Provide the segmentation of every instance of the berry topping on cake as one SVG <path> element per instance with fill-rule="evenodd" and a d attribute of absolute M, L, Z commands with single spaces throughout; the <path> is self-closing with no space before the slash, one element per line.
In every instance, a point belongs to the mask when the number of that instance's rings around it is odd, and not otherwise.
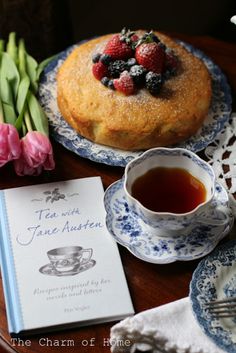
<path fill-rule="evenodd" d="M 96 53 L 92 56 L 92 60 L 94 64 L 95 63 L 99 62 L 100 59 L 102 54 L 100 53 Z"/>
<path fill-rule="evenodd" d="M 109 73 L 111 77 L 116 78 L 118 78 L 122 72 L 126 70 L 127 69 L 127 65 L 125 61 L 123 60 L 116 60 L 112 62 L 111 62 L 108 68 Z"/>
<path fill-rule="evenodd" d="M 94 75 L 96 79 L 100 80 L 104 77 L 108 75 L 108 70 L 107 66 L 103 64 L 103 63 L 99 61 L 100 62 L 95 63 L 92 68 L 93 75 Z"/>
<path fill-rule="evenodd" d="M 105 65 L 109 65 L 112 60 L 112 57 L 110 55 L 106 54 L 102 54 L 100 58 L 100 61 Z"/>
<path fill-rule="evenodd" d="M 134 83 L 138 86 L 142 85 L 145 81 L 145 75 L 147 72 L 147 70 L 141 65 L 135 65 L 131 67 L 130 71 L 130 75 L 133 79 Z"/>
<path fill-rule="evenodd" d="M 114 80 L 114 86 L 117 91 L 121 92 L 126 95 L 132 95 L 134 92 L 135 88 L 133 80 L 128 71 L 124 71 L 120 76 L 120 78 Z"/>
<path fill-rule="evenodd" d="M 112 35 L 110 39 L 107 43 L 102 53 L 97 53 L 92 56 L 93 65 L 92 70 L 96 79 L 100 80 L 105 87 L 121 92 L 126 95 L 134 94 L 137 88 L 139 89 L 146 88 L 150 93 L 154 95 L 158 94 L 164 81 L 175 75 L 178 67 L 178 59 L 173 51 L 165 46 L 155 34 L 151 31 L 139 36 L 136 33 L 124 28 L 120 34 Z"/>
<path fill-rule="evenodd" d="M 146 87 L 151 94 L 155 95 L 159 93 L 161 89 L 162 83 L 162 78 L 161 74 L 159 74 L 155 73 L 151 71 L 149 72 L 148 72 L 145 79 L 146 83 Z"/>
<path fill-rule="evenodd" d="M 135 54 L 135 57 L 138 63 L 144 67 L 148 70 L 157 73 L 162 73 L 164 67 L 165 57 L 165 49 L 160 41 L 159 43 L 151 41 L 150 43 L 150 41 L 149 37 L 146 37 L 143 42 L 137 46 Z"/>
<path fill-rule="evenodd" d="M 104 77 L 101 79 L 101 83 L 105 86 L 108 87 L 109 81 L 110 81 L 108 77 L 104 76 L 106 77 Z"/>
<path fill-rule="evenodd" d="M 126 31 L 124 28 L 121 33 L 122 34 L 117 34 L 113 35 L 106 45 L 104 51 L 104 53 L 109 55 L 114 59 L 127 59 L 133 56 L 133 50 L 131 45 L 132 43 L 131 35 L 132 37 L 133 33 L 134 32 Z"/>
<path fill-rule="evenodd" d="M 127 60 L 127 66 L 128 68 L 133 66 L 137 64 L 137 62 L 135 58 L 131 58 Z"/>

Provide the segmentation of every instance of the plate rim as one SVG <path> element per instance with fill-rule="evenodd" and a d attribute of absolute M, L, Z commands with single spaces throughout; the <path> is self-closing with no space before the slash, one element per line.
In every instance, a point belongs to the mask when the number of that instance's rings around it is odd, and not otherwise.
<path fill-rule="evenodd" d="M 209 328 L 208 321 L 204 319 L 204 318 L 201 314 L 202 310 L 201 305 L 197 299 L 199 292 L 197 288 L 197 282 L 200 275 L 204 269 L 206 261 L 211 261 L 215 256 L 221 252 L 225 252 L 233 247 L 236 247 L 236 239 L 232 239 L 214 249 L 213 252 L 203 259 L 200 262 L 193 273 L 192 278 L 190 282 L 189 289 L 189 296 L 193 313 L 196 320 L 201 328 L 204 332 L 216 345 L 224 350 L 229 353 L 236 353 L 236 348 L 234 342 L 229 346 L 224 345 L 224 341 L 223 341 L 221 336 L 216 336 Z M 236 248 L 235 250 L 235 256 L 236 254 Z M 236 260 L 236 255 L 235 258 Z"/>

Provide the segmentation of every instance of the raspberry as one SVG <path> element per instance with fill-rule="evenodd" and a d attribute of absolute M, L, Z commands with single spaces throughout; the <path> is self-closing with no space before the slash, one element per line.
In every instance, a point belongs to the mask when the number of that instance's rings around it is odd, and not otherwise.
<path fill-rule="evenodd" d="M 96 79 L 100 80 L 104 77 L 108 75 L 108 71 L 107 66 L 105 66 L 102 62 L 98 61 L 100 62 L 95 63 L 92 68 L 92 70 L 93 74 Z"/>
<path fill-rule="evenodd" d="M 119 79 L 116 79 L 113 81 L 115 89 L 120 92 L 121 92 L 126 95 L 130 95 L 134 93 L 135 88 L 134 83 L 132 78 L 129 74 L 128 71 L 124 71 L 121 75 Z"/>

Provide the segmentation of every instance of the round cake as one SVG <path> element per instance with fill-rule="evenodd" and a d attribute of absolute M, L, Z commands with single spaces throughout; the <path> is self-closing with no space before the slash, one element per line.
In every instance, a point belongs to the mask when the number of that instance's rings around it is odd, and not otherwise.
<path fill-rule="evenodd" d="M 88 41 L 76 47 L 63 63 L 59 69 L 57 77 L 57 88 L 58 106 L 63 117 L 79 134 L 97 143 L 126 150 L 133 150 L 146 149 L 159 146 L 173 145 L 186 139 L 195 134 L 202 124 L 208 112 L 211 100 L 211 80 L 208 71 L 203 62 L 169 37 L 158 32 L 150 32 L 152 37 L 143 31 L 128 32 L 125 38 L 120 34 L 112 34 L 99 37 Z M 117 49 L 117 44 L 120 40 L 120 48 Z"/>

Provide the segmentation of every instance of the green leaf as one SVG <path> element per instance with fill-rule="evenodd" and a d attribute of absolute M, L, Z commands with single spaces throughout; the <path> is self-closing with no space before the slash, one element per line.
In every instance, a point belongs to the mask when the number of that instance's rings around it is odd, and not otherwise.
<path fill-rule="evenodd" d="M 22 130 L 22 126 L 24 118 L 25 108 L 24 106 L 24 110 L 23 108 L 20 114 L 19 114 L 14 124 L 15 128 L 19 131 Z"/>
<path fill-rule="evenodd" d="M 18 57 L 17 53 L 16 38 L 16 34 L 15 32 L 11 32 L 9 35 L 9 38 L 6 46 L 6 50 L 9 55 L 15 63 L 17 66 Z"/>
<path fill-rule="evenodd" d="M 17 100 L 16 105 L 19 115 L 24 107 L 28 91 L 29 91 L 30 81 L 28 77 L 29 76 L 24 76 L 20 83 L 18 91 Z"/>
<path fill-rule="evenodd" d="M 4 116 L 5 118 L 5 122 L 8 123 L 14 124 L 15 120 L 16 120 L 16 116 L 15 112 L 13 99 L 12 95 L 11 86 L 8 80 L 5 76 L 2 75 L 2 71 L 1 70 L 0 81 L 0 86 L 1 98 Z"/>
<path fill-rule="evenodd" d="M 48 136 L 48 120 L 43 110 L 38 101 L 31 91 L 28 92 L 27 99 L 28 105 L 32 121 L 37 131 L 43 133 Z"/>
<path fill-rule="evenodd" d="M 12 106 L 8 104 L 3 102 L 2 104 L 3 108 L 4 115 L 5 119 L 4 120 L 5 122 L 13 125 L 15 123 L 16 117 L 15 112 Z"/>
<path fill-rule="evenodd" d="M 26 71 L 30 79 L 30 83 L 34 93 L 37 93 L 38 87 L 37 71 L 38 65 L 37 61 L 31 56 L 26 52 L 26 57 L 25 55 L 26 61 Z"/>
<path fill-rule="evenodd" d="M 19 114 L 15 123 L 15 126 L 19 132 L 20 128 L 21 129 L 24 116 L 25 109 L 27 100 L 26 100 L 30 85 L 30 81 L 27 75 L 25 75 L 23 79 L 21 81 L 19 87 L 16 106 Z"/>
<path fill-rule="evenodd" d="M 20 80 L 20 76 L 14 61 L 13 61 L 11 57 L 8 53 L 4 52 L 2 53 L 0 70 L 1 74 L 1 77 L 5 77 L 8 81 L 11 87 L 11 90 L 13 94 L 14 99 L 16 100 Z M 4 94 L 3 90 L 1 90 L 1 94 Z M 5 102 L 11 104 L 7 101 L 5 101 Z"/>

